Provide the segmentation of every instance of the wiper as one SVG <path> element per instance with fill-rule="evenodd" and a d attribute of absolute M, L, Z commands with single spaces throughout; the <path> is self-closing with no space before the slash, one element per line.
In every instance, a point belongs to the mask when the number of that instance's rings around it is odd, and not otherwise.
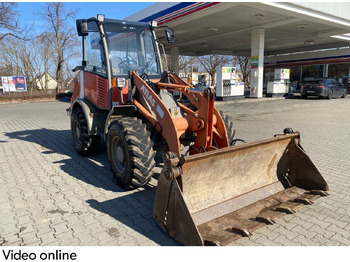
<path fill-rule="evenodd" d="M 155 54 L 153 53 L 151 58 L 149 59 L 148 60 L 141 68 L 140 70 L 139 68 L 139 73 L 140 75 L 144 73 L 149 73 L 148 71 L 149 67 L 153 62 L 155 58 Z"/>

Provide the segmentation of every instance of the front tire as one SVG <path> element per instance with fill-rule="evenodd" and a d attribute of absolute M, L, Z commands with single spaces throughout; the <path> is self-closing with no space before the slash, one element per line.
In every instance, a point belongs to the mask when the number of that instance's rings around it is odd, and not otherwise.
<path fill-rule="evenodd" d="M 220 114 L 224 122 L 226 129 L 227 132 L 228 142 L 230 146 L 236 145 L 237 142 L 241 142 L 245 143 L 245 141 L 241 139 L 236 139 L 235 136 L 235 132 L 236 134 L 233 123 L 229 118 L 228 115 L 224 114 L 223 111 L 220 111 Z"/>
<path fill-rule="evenodd" d="M 153 149 L 153 143 L 150 138 L 150 133 L 140 119 L 133 117 L 124 117 L 111 123 L 107 136 L 107 150 L 110 166 L 117 184 L 126 189 L 137 188 L 143 186 L 148 183 L 152 176 L 155 163 L 154 159 L 155 153 Z"/>
<path fill-rule="evenodd" d="M 88 136 L 88 128 L 84 113 L 81 108 L 77 108 L 72 111 L 71 117 L 71 132 L 74 146 L 76 151 L 81 155 L 92 155 L 97 153 L 100 147 L 101 139 L 100 135 L 96 135 Z"/>
<path fill-rule="evenodd" d="M 223 119 L 226 128 L 227 134 L 229 145 L 234 140 L 235 134 L 235 129 L 233 127 L 233 122 L 229 119 L 228 115 L 224 114 L 221 110 L 220 113 L 220 114 Z"/>

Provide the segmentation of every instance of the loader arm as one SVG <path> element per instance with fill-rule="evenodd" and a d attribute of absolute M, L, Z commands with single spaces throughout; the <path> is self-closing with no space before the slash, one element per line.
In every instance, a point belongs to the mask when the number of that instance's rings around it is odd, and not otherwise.
<path fill-rule="evenodd" d="M 188 113 L 192 115 L 197 115 L 200 119 L 205 119 L 205 127 L 201 130 L 197 132 L 198 139 L 193 147 L 197 149 L 203 145 L 207 152 L 216 149 L 212 147 L 213 137 L 217 148 L 223 148 L 229 146 L 229 141 L 228 141 L 226 128 L 223 120 L 219 112 L 214 105 L 214 93 L 211 89 L 207 89 L 203 92 L 195 89 L 189 84 L 173 73 L 169 72 L 168 74 L 170 79 L 172 83 L 171 84 L 159 82 L 157 84 L 158 88 L 164 88 L 170 91 L 177 91 L 183 93 L 197 109 L 198 113 L 193 112 Z M 180 104 L 181 108 L 186 112 L 187 107 Z"/>
<path fill-rule="evenodd" d="M 139 101 L 134 98 L 134 103 L 141 113 L 156 129 L 164 138 L 168 144 L 169 150 L 180 156 L 180 146 L 179 137 L 181 133 L 175 125 L 171 115 L 165 104 L 161 100 L 159 97 L 152 89 L 134 70 L 131 74 L 131 81 L 133 84 L 142 95 L 138 97 Z"/>
<path fill-rule="evenodd" d="M 167 143 L 170 151 L 175 153 L 178 157 L 181 156 L 179 139 L 182 134 L 186 132 L 196 132 L 196 138 L 195 142 L 191 147 L 189 152 L 191 155 L 202 152 L 209 151 L 228 146 L 226 129 L 223 121 L 218 111 L 214 106 L 214 93 L 211 89 L 207 89 L 203 92 L 194 89 L 189 85 L 174 74 L 169 73 L 171 81 L 176 83 L 165 83 L 159 82 L 156 84 L 157 88 L 180 92 L 186 96 L 196 108 L 198 112 L 194 112 L 183 104 L 179 105 L 184 114 L 184 117 L 173 117 L 164 103 L 152 88 L 135 72 L 131 72 L 131 77 L 133 85 L 137 88 L 141 95 L 134 97 L 134 103 L 141 113 L 156 129 L 163 136 Z M 213 137 L 215 141 L 215 146 L 213 146 Z"/>

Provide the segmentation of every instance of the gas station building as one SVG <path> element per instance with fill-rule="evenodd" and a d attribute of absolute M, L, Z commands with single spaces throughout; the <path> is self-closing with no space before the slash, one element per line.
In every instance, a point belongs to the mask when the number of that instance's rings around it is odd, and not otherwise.
<path fill-rule="evenodd" d="M 158 2 L 126 18 L 128 20 L 149 22 L 156 19 L 159 25 L 167 25 L 175 31 L 175 43 L 167 43 L 165 39 L 158 40 L 164 46 L 166 53 L 171 55 L 171 67 L 175 73 L 179 74 L 178 55 L 199 56 L 213 54 L 244 56 L 251 57 L 251 74 L 250 97 L 259 98 L 263 96 L 263 86 L 270 82 L 285 79 L 276 79 L 276 72 L 284 68 L 288 70 L 291 82 L 296 81 L 301 82 L 311 78 L 335 78 L 347 86 L 350 75 L 350 2 L 221 2 L 172 2 Z M 164 28 L 159 28 L 156 35 L 163 35 Z"/>

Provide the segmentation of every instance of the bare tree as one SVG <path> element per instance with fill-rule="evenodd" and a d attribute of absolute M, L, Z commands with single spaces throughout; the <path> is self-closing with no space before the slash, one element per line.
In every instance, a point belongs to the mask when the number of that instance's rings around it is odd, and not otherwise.
<path fill-rule="evenodd" d="M 187 73 L 191 73 L 193 68 L 193 65 L 196 63 L 195 58 L 196 57 L 190 56 L 179 56 L 179 71 Z"/>
<path fill-rule="evenodd" d="M 33 38 L 31 35 L 33 25 L 27 27 L 27 25 L 23 27 L 19 26 L 18 19 L 18 15 L 16 11 L 17 3 L 15 2 L 0 2 L 0 41 L 7 37 L 11 36 L 22 40 L 29 40 Z"/>
<path fill-rule="evenodd" d="M 54 53 L 55 51 L 49 43 L 51 38 L 50 33 L 46 33 L 41 35 L 40 36 L 40 40 L 42 48 L 40 50 L 40 55 L 41 59 L 42 67 L 44 70 L 44 85 L 41 85 L 47 90 L 48 88 L 48 81 L 49 83 L 48 75 L 51 67 L 54 63 Z"/>
<path fill-rule="evenodd" d="M 211 55 L 201 56 L 203 57 L 198 57 L 198 60 L 204 68 L 206 72 L 210 75 L 211 81 L 211 85 L 214 86 L 215 84 L 216 78 L 215 80 L 216 68 L 219 66 L 223 66 L 227 65 L 230 61 L 230 57 L 228 56 L 219 55 L 213 54 L 209 54 Z"/>
<path fill-rule="evenodd" d="M 191 72 L 191 65 L 195 63 L 195 58 L 193 57 L 180 55 L 179 58 L 179 72 L 183 72 L 187 73 Z M 171 63 L 171 57 L 170 55 L 166 55 L 165 59 L 163 55 L 162 56 L 161 61 L 163 69 L 166 70 L 166 63 L 168 66 L 169 67 Z"/>
<path fill-rule="evenodd" d="M 15 36 L 19 29 L 18 30 L 18 25 L 16 19 L 16 15 L 15 8 L 17 7 L 17 3 L 13 2 L 1 2 L 0 5 L 0 40 L 1 40 L 7 36 Z"/>
<path fill-rule="evenodd" d="M 52 68 L 55 68 L 55 60 L 54 56 L 55 50 L 50 41 L 52 38 L 52 33 L 45 32 L 41 34 L 35 39 L 31 41 L 30 40 L 30 44 L 33 54 L 32 60 L 34 72 L 36 77 L 39 81 L 41 87 L 47 90 L 48 86 L 49 79 L 48 75 Z"/>
<path fill-rule="evenodd" d="M 164 55 L 162 51 L 161 53 L 160 60 L 162 67 L 162 69 L 166 71 L 169 70 L 170 70 L 171 60 L 170 55 L 166 55 L 166 54 Z"/>
<path fill-rule="evenodd" d="M 8 72 L 7 75 L 19 75 L 20 70 L 20 63 L 19 56 L 15 40 L 14 38 L 10 38 L 6 41 L 0 41 L 0 50 L 1 48 L 0 57 L 1 64 L 2 66 L 4 71 Z"/>
<path fill-rule="evenodd" d="M 242 74 L 240 77 L 243 82 L 244 82 L 245 88 L 249 87 L 250 83 L 251 64 L 251 58 L 249 57 L 242 56 L 238 56 L 236 57 L 241 69 Z"/>
<path fill-rule="evenodd" d="M 55 48 L 56 58 L 56 74 L 57 86 L 56 91 L 57 93 L 64 88 L 64 74 L 63 70 L 65 62 L 70 55 L 71 50 L 76 44 L 76 38 L 75 29 L 70 25 L 69 21 L 74 20 L 77 12 L 76 10 L 66 10 L 63 2 L 48 2 L 46 6 L 45 12 L 40 14 L 43 19 L 48 22 L 49 31 L 53 32 L 52 38 L 48 39 Z"/>
<path fill-rule="evenodd" d="M 8 37 L 7 41 L 0 41 L 0 47 L 3 52 L 0 52 L 0 58 L 1 64 L 5 65 L 7 69 L 8 75 L 25 76 L 27 84 L 28 90 L 31 90 L 32 86 L 32 82 L 34 78 L 34 69 L 32 61 L 33 61 L 33 51 L 26 41 L 13 37 Z"/>
<path fill-rule="evenodd" d="M 29 47 L 31 46 L 27 45 L 25 41 L 17 40 L 21 43 L 17 44 L 20 49 L 18 51 L 22 67 L 22 76 L 23 74 L 26 78 L 26 82 L 28 87 L 28 90 L 32 90 L 33 86 L 33 82 L 35 77 L 34 72 L 34 67 L 32 62 L 33 60 L 33 50 Z"/>

